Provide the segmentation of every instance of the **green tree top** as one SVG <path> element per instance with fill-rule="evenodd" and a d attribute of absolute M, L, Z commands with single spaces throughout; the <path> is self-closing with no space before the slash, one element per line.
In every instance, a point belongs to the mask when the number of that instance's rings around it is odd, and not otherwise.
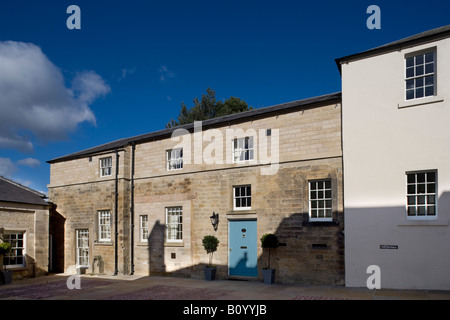
<path fill-rule="evenodd" d="M 195 121 L 201 121 L 235 113 L 252 110 L 253 108 L 240 98 L 232 97 L 224 101 L 216 100 L 215 91 L 208 87 L 205 94 L 202 95 L 201 99 L 195 98 L 193 100 L 194 105 L 189 110 L 183 101 L 180 112 L 176 120 L 172 119 L 166 124 L 166 128 L 173 128 L 182 125 L 192 123 Z"/>

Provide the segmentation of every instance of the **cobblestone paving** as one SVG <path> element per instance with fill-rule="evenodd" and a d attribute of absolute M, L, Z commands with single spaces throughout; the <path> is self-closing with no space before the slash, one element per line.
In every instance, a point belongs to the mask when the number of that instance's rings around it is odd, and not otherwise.
<path fill-rule="evenodd" d="M 77 294 L 76 290 L 69 290 L 67 286 L 66 278 L 60 280 L 31 285 L 10 288 L 6 287 L 0 288 L 0 299 L 12 299 L 16 298 L 21 299 L 44 299 L 54 297 L 52 296 L 66 295 L 70 294 L 75 295 Z M 100 280 L 92 279 L 94 280 L 84 281 L 83 280 L 81 288 L 84 289 L 90 289 L 99 287 L 109 285 L 117 282 L 113 281 L 104 280 Z"/>
<path fill-rule="evenodd" d="M 68 275 L 57 275 L 33 279 L 19 280 L 7 285 L 0 285 L 0 300 L 198 300 L 318 300 L 450 300 L 450 291 L 416 290 L 395 290 L 391 289 L 371 290 L 364 288 L 348 288 L 341 286 L 308 286 L 280 284 L 267 285 L 256 281 L 251 282 L 225 280 L 207 281 L 200 279 L 165 277 L 119 276 L 82 276 L 80 280 L 81 290 L 67 288 Z"/>
<path fill-rule="evenodd" d="M 216 300 L 222 298 L 233 291 L 228 290 L 214 290 L 203 288 L 190 288 L 175 286 L 154 285 L 150 287 L 123 294 L 113 296 L 104 300 Z"/>

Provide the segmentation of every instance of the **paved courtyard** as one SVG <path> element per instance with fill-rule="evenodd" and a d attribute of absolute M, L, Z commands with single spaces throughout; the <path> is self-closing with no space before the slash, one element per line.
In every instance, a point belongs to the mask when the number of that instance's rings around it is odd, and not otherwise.
<path fill-rule="evenodd" d="M 10 284 L 0 286 L 0 300 L 7 300 L 194 300 L 203 301 L 210 300 L 313 300 L 450 300 L 450 291 L 416 290 L 393 290 L 389 289 L 371 290 L 364 288 L 352 288 L 328 286 L 309 286 L 280 284 L 266 285 L 261 282 L 224 280 L 208 281 L 196 279 L 169 277 L 114 276 L 94 276 L 84 275 L 79 278 L 79 290 L 75 279 L 68 281 L 69 275 L 51 275 L 34 279 L 17 280 Z M 69 281 L 69 286 L 76 287 L 70 290 L 67 285 Z"/>

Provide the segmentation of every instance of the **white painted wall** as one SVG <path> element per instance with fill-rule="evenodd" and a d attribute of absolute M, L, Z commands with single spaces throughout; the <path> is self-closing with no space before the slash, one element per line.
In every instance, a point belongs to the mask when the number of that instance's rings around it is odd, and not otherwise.
<path fill-rule="evenodd" d="M 450 205 L 450 38 L 342 64 L 344 180 L 346 286 L 365 287 L 369 275 L 365 273 L 369 265 L 378 265 L 381 269 L 381 288 L 450 289 L 450 229 L 449 225 Z M 421 99 L 425 104 L 405 107 L 405 54 L 431 48 L 437 47 L 437 97 Z M 438 169 L 438 219 L 429 221 L 409 221 L 406 215 L 406 171 Z M 379 245 L 397 245 L 399 250 L 382 250 Z"/>

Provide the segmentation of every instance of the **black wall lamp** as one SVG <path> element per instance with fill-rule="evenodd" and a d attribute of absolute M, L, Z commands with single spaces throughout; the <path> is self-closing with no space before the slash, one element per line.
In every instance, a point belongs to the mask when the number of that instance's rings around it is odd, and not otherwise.
<path fill-rule="evenodd" d="M 219 222 L 219 214 L 216 214 L 214 211 L 213 214 L 210 218 L 211 222 L 211 223 L 214 229 L 214 231 L 217 231 Z"/>

